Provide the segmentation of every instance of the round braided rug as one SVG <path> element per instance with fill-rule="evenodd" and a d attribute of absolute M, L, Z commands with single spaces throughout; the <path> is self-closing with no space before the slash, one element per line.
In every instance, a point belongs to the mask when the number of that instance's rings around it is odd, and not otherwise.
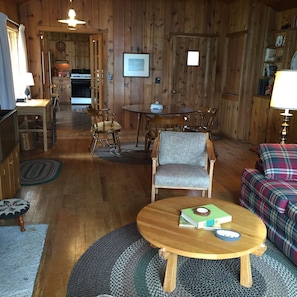
<path fill-rule="evenodd" d="M 59 176 L 63 165 L 64 164 L 60 161 L 52 159 L 45 159 L 39 158 L 41 159 L 36 159 L 21 161 L 20 166 L 21 177 L 20 180 L 22 186 L 27 186 L 36 185 L 52 181 Z"/>
<path fill-rule="evenodd" d="M 132 223 L 113 231 L 97 241 L 83 254 L 74 267 L 69 280 L 67 292 L 67 297 L 94 297 L 102 294 L 106 294 L 116 297 L 158 297 L 177 296 L 181 297 L 204 296 L 215 296 L 226 297 L 240 296 L 244 297 L 255 296 L 267 297 L 278 296 L 297 296 L 297 269 L 291 261 L 275 248 L 271 242 L 266 242 L 268 249 L 260 258 L 251 254 L 251 260 L 253 283 L 251 288 L 242 287 L 239 283 L 240 259 L 214 260 L 206 260 L 178 257 L 177 288 L 171 293 L 164 292 L 162 286 L 166 263 L 159 255 L 157 249 L 152 248 L 148 242 L 143 239 L 137 230 L 136 224 Z"/>

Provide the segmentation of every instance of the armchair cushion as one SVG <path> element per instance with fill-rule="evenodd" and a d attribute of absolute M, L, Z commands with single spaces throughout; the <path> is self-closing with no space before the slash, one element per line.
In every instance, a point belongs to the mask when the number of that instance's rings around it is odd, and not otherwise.
<path fill-rule="evenodd" d="M 203 167 L 191 165 L 175 164 L 168 164 L 159 167 L 156 173 L 155 178 L 155 183 L 158 185 L 167 186 L 171 187 L 178 184 L 180 188 L 186 187 L 193 188 L 197 187 L 208 188 L 210 183 L 210 178 L 207 171 Z"/>
<path fill-rule="evenodd" d="M 295 180 L 297 180 L 297 144 L 275 144 L 263 143 L 265 144 L 260 144 L 259 149 L 260 157 L 262 161 L 263 168 L 265 176 L 270 179 Z"/>
<path fill-rule="evenodd" d="M 173 164 L 187 164 L 199 166 L 204 167 L 206 164 L 206 138 L 209 136 L 205 133 L 201 133 L 189 132 L 179 133 L 175 132 L 167 131 L 167 133 L 160 133 L 159 163 L 160 165 Z M 192 134 L 192 136 L 189 140 L 189 134 Z"/>

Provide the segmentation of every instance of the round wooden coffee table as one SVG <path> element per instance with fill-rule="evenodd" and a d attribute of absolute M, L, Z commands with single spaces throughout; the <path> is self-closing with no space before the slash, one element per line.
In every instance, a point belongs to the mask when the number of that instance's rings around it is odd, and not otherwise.
<path fill-rule="evenodd" d="M 166 292 L 171 292 L 175 289 L 176 285 L 177 259 L 178 255 L 193 258 L 208 259 L 212 260 L 223 259 L 236 258 L 240 257 L 240 285 L 247 287 L 252 287 L 252 277 L 250 261 L 250 254 L 262 255 L 266 249 L 265 243 L 267 231 L 264 223 L 254 214 L 248 210 L 238 205 L 218 199 L 198 197 L 176 197 L 159 200 L 144 207 L 137 215 L 137 227 L 142 236 L 155 247 L 160 248 L 159 252 L 167 261 L 167 263 L 163 287 Z M 222 224 L 222 228 L 239 232 L 241 236 L 239 240 L 230 242 L 222 240 L 216 237 L 213 231 L 199 229 L 178 227 L 180 210 L 184 208 L 200 206 L 200 205 L 213 204 L 232 215 L 232 221 L 228 223 Z"/>

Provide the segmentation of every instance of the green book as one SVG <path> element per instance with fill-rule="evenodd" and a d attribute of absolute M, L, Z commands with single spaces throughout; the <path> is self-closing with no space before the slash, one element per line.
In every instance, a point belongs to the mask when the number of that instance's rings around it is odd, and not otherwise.
<path fill-rule="evenodd" d="M 183 209 L 181 211 L 181 217 L 183 218 L 197 228 L 201 228 L 210 227 L 229 222 L 233 221 L 232 220 L 232 216 L 219 208 L 216 206 L 212 204 L 206 204 L 208 205 L 203 205 L 195 207 Z M 197 214 L 197 208 L 204 208 L 208 210 L 209 210 L 209 214 L 207 214 L 201 215 Z"/>
<path fill-rule="evenodd" d="M 195 228 L 195 226 L 189 222 L 180 215 L 179 220 L 179 227 L 191 228 Z"/>

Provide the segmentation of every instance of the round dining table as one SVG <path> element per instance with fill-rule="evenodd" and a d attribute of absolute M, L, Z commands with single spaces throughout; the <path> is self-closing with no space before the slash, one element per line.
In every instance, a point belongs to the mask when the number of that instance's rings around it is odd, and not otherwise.
<path fill-rule="evenodd" d="M 121 108 L 124 110 L 130 112 L 137 113 L 137 129 L 136 146 L 138 146 L 139 133 L 142 114 L 149 115 L 153 115 L 155 114 L 160 116 L 173 115 L 173 116 L 184 115 L 194 112 L 193 108 L 183 106 L 167 105 L 163 105 L 163 109 L 162 110 L 154 111 L 156 110 L 151 110 L 151 104 L 133 104 L 131 105 L 126 105 Z"/>

